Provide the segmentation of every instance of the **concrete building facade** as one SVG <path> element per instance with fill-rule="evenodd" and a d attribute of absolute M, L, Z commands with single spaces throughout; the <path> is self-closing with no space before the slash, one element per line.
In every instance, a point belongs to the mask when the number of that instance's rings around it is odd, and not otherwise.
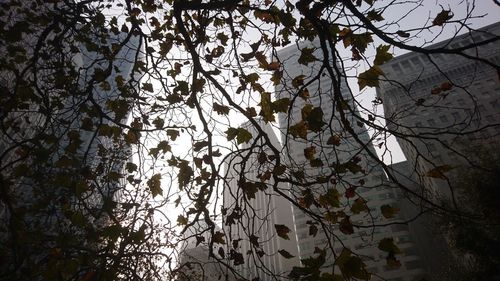
<path fill-rule="evenodd" d="M 110 222 L 106 211 L 118 201 L 117 190 L 125 186 L 124 168 L 131 156 L 130 145 L 120 139 L 121 128 L 111 128 L 115 122 L 127 122 L 130 112 L 123 90 L 127 87 L 119 84 L 132 78 L 134 62 L 140 55 L 139 37 L 133 37 L 116 53 L 107 77 L 97 83 L 98 72 L 105 68 L 108 61 L 94 51 L 123 43 L 125 36 L 122 32 L 96 41 L 95 49 L 77 40 L 70 31 L 62 40 L 51 45 L 46 43 L 54 38 L 55 34 L 41 35 L 44 28 L 38 26 L 31 29 L 32 33 L 20 33 L 20 39 L 1 46 L 2 62 L 0 85 L 2 92 L 0 111 L 2 126 L 0 134 L 0 147 L 1 163 L 0 184 L 3 196 L 0 202 L 0 250 L 3 260 L 0 271 L 7 279 L 26 278 L 27 274 L 42 274 L 47 268 L 53 249 L 62 244 L 75 252 L 74 245 L 90 251 L 97 247 L 96 243 L 86 243 L 93 238 L 85 237 L 84 229 L 105 227 Z M 0 17 L 10 19 L 5 30 L 38 18 L 48 19 L 66 11 L 67 5 L 32 1 L 3 9 Z M 19 63 L 12 63 L 17 57 L 9 53 L 12 48 L 27 56 L 24 61 L 18 57 Z M 35 60 L 34 49 L 39 39 L 41 44 Z M 17 233 L 22 233 L 27 239 L 21 242 L 16 237 Z M 16 77 L 16 72 L 26 74 Z M 124 110 L 117 110 L 118 103 Z M 27 67 L 32 59 L 32 67 Z"/>
<path fill-rule="evenodd" d="M 381 216 L 381 207 L 385 205 L 397 206 L 400 194 L 388 184 L 382 168 L 373 157 L 376 155 L 368 133 L 360 120 L 356 102 L 350 94 L 345 79 L 334 79 L 322 66 L 321 62 L 323 55 L 317 41 L 300 43 L 279 50 L 275 56 L 282 66 L 283 72 L 283 83 L 276 86 L 276 99 L 288 98 L 293 102 L 288 113 L 279 114 L 280 129 L 282 133 L 283 153 L 289 164 L 300 172 L 301 181 L 312 183 L 291 186 L 291 195 L 301 203 L 307 198 L 321 201 L 322 196 L 333 194 L 339 201 L 338 206 L 325 207 L 321 204 L 305 204 L 316 214 L 328 219 L 325 215 L 334 214 L 326 229 L 319 227 L 316 235 L 310 235 L 311 216 L 294 205 L 293 214 L 300 258 L 304 259 L 317 255 L 317 249 L 328 251 L 322 271 L 331 273 L 335 266 L 334 261 L 344 248 L 360 254 L 373 280 L 392 280 L 405 281 L 416 280 L 425 275 L 420 257 L 416 252 L 414 243 L 407 226 L 399 224 L 373 228 L 369 225 L 401 221 L 402 217 L 395 217 L 388 220 Z M 400 267 L 387 266 L 387 254 L 377 249 L 377 243 L 384 238 L 392 238 L 401 249 L 403 254 L 397 256 L 401 263 Z M 311 130 L 305 136 L 293 135 L 295 127 L 305 121 L 311 126 L 310 112 L 321 112 L 322 125 L 320 130 Z M 350 231 L 342 228 L 341 218 L 335 218 L 340 209 L 344 212 L 344 220 L 350 220 L 352 224 L 361 226 Z M 315 59 L 305 65 L 298 62 L 303 51 L 313 54 Z M 355 210 L 361 205 L 367 212 Z M 334 85 L 335 81 L 340 85 Z"/>
<path fill-rule="evenodd" d="M 296 236 L 293 227 L 292 207 L 289 201 L 277 194 L 274 188 L 274 181 L 270 179 L 263 180 L 263 176 L 271 168 L 269 164 L 258 160 L 263 154 L 272 155 L 269 145 L 249 122 L 240 126 L 251 133 L 253 137 L 249 143 L 240 145 L 237 154 L 231 154 L 225 164 L 226 170 L 225 174 L 226 180 L 223 197 L 223 209 L 226 214 L 223 219 L 223 228 L 228 239 L 228 251 L 234 250 L 243 255 L 243 264 L 235 264 L 243 276 L 251 280 L 257 277 L 264 281 L 271 280 L 287 280 L 289 274 L 293 267 L 299 265 Z M 256 120 L 269 140 L 271 145 L 278 149 L 281 147 L 272 127 L 260 120 Z M 288 227 L 291 231 L 287 234 L 289 239 L 285 239 L 279 236 L 277 231 L 283 226 Z M 249 184 L 257 184 L 258 188 L 253 195 L 245 192 L 245 186 Z M 277 190 L 288 193 L 289 187 L 285 183 L 280 183 L 275 186 Z M 250 145 L 257 140 L 257 146 Z M 284 255 L 283 250 L 291 256 Z"/>
<path fill-rule="evenodd" d="M 398 141 L 410 165 L 415 167 L 421 185 L 425 187 L 426 197 L 436 199 L 450 197 L 456 177 L 461 169 L 474 164 L 474 156 L 487 154 L 496 150 L 500 135 L 500 83 L 497 69 L 480 61 L 453 54 L 436 54 L 426 55 L 412 52 L 396 57 L 382 66 L 386 81 L 381 81 L 376 93 L 383 102 L 384 112 L 388 128 L 399 133 Z M 500 34 L 500 23 L 495 23 L 468 34 L 462 35 L 431 45 L 428 49 L 443 48 L 462 48 L 486 41 Z M 489 61 L 496 65 L 500 64 L 500 49 L 496 41 L 469 48 L 463 51 L 465 55 L 476 57 Z"/>

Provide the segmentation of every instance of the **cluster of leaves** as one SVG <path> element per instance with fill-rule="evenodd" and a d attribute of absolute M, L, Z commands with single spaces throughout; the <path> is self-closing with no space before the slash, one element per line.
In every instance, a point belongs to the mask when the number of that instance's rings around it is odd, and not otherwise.
<path fill-rule="evenodd" d="M 481 150 L 470 156 L 473 159 L 479 159 L 482 169 L 475 169 L 461 170 L 458 179 L 459 183 L 456 190 L 459 194 L 458 199 L 466 212 L 464 216 L 449 217 L 440 216 L 441 229 L 446 235 L 457 253 L 455 263 L 460 266 L 455 270 L 460 274 L 450 275 L 459 280 L 473 280 L 494 279 L 500 277 L 500 272 L 497 267 L 500 257 L 497 250 L 500 245 L 499 235 L 500 231 L 500 219 L 497 201 L 500 195 L 497 189 L 499 179 L 498 175 L 499 169 L 498 162 L 498 155 L 494 154 L 491 158 L 487 156 Z M 468 263 L 463 262 L 464 256 Z"/>
<path fill-rule="evenodd" d="M 249 226 L 248 221 L 258 221 L 261 227 L 274 210 L 260 210 L 251 203 L 262 194 L 284 198 L 310 218 L 309 233 L 315 237 L 319 231 L 327 232 L 330 243 L 292 271 L 290 277 L 307 280 L 332 280 L 369 279 L 370 275 L 360 257 L 345 247 L 335 260 L 330 274 L 321 269 L 334 249 L 332 245 L 337 233 L 353 235 L 361 226 L 352 221 L 356 218 L 373 216 L 368 200 L 356 192 L 366 186 L 362 178 L 370 173 L 366 163 L 371 161 L 387 168 L 375 155 L 370 144 L 359 139 L 357 134 L 367 126 L 382 134 L 397 132 L 375 122 L 376 111 L 365 118 L 357 112 L 353 94 L 343 95 L 343 84 L 349 76 L 338 50 L 346 50 L 352 63 L 366 63 L 369 67 L 355 76 L 360 90 L 380 85 L 385 78 L 381 66 L 392 59 L 394 47 L 429 54 L 442 52 L 466 55 L 461 49 L 425 49 L 407 44 L 407 40 L 420 31 L 439 30 L 452 23 L 453 11 L 447 10 L 436 11 L 434 19 L 419 30 L 397 27 L 385 20 L 386 10 L 406 1 L 318 1 L 222 0 L 218 1 L 146 0 L 72 1 L 68 0 L 34 1 L 7 0 L 0 3 L 0 164 L 0 275 L 8 279 L 112 280 L 116 279 L 159 280 L 181 276 L 178 255 L 179 246 L 187 242 L 186 231 L 196 223 L 205 222 L 203 233 L 195 233 L 196 246 L 206 242 L 209 256 L 227 267 L 237 278 L 248 278 L 232 267 L 244 264 L 250 254 L 238 250 L 243 243 L 249 244 L 257 260 L 256 267 L 268 275 L 276 274 L 263 266 L 266 255 L 278 254 L 288 260 L 295 257 L 283 248 L 276 253 L 265 253 L 264 240 L 249 228 L 239 240 L 217 227 L 216 221 L 222 220 L 229 225 Z M 303 40 L 316 42 L 317 46 L 301 48 L 296 60 L 299 65 L 310 67 L 311 73 L 291 76 L 284 66 L 287 62 L 276 58 L 277 49 Z M 303 159 L 291 159 L 272 140 L 265 128 L 279 119 L 290 123 L 281 127 L 285 142 L 297 141 L 304 144 Z M 398 267 L 400 251 L 390 238 L 383 238 L 377 248 L 387 254 L 387 265 Z M 240 158 L 237 191 L 233 191 L 224 165 L 236 156 Z M 397 219 L 398 207 L 383 204 L 380 209 L 381 216 L 370 221 Z M 291 225 L 276 224 L 268 231 L 281 239 L 291 239 Z M 451 166 L 439 166 L 428 172 L 427 177 L 444 179 Z M 323 99 L 337 113 L 328 117 L 322 106 L 314 105 L 312 98 Z M 326 77 L 332 90 L 327 95 L 312 87 Z M 452 89 L 452 82 L 446 82 L 432 92 L 443 97 Z M 227 191 L 237 205 L 224 209 L 220 198 Z M 273 98 L 274 87 L 284 89 L 288 96 Z M 349 158 L 338 157 L 347 142 Z M 456 22 L 467 27 L 467 17 Z M 436 206 L 426 198 L 421 199 L 430 205 Z"/>

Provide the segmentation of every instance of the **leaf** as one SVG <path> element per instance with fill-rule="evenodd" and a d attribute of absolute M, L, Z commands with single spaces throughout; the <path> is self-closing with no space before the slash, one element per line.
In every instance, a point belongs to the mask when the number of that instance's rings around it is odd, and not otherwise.
<path fill-rule="evenodd" d="M 268 159 L 267 154 L 263 151 L 261 151 L 258 156 L 257 159 L 259 163 L 260 164 L 264 164 Z"/>
<path fill-rule="evenodd" d="M 294 78 L 293 78 L 292 82 L 292 86 L 296 88 L 298 88 L 304 84 L 304 79 L 307 77 L 304 75 L 299 75 Z"/>
<path fill-rule="evenodd" d="M 358 214 L 364 211 L 368 210 L 368 208 L 365 200 L 361 198 L 357 198 L 354 202 L 352 206 L 351 205 L 351 210 L 354 214 Z"/>
<path fill-rule="evenodd" d="M 442 10 L 436 17 L 433 21 L 433 25 L 438 26 L 442 26 L 443 24 L 454 16 L 452 12 L 450 10 L 446 10 L 442 9 Z"/>
<path fill-rule="evenodd" d="M 363 262 L 359 257 L 355 256 L 351 256 L 343 265 L 342 267 L 339 266 L 343 275 L 349 278 L 352 277 L 359 279 L 368 280 L 371 278 L 371 275 L 367 272 L 365 268 L 365 264 Z"/>
<path fill-rule="evenodd" d="M 309 226 L 309 235 L 315 237 L 317 235 L 318 231 L 318 227 L 315 225 L 313 224 Z"/>
<path fill-rule="evenodd" d="M 219 247 L 218 252 L 219 255 L 223 258 L 225 258 L 225 253 L 223 248 L 221 247 Z"/>
<path fill-rule="evenodd" d="M 383 15 L 382 17 L 382 12 L 377 11 L 374 9 L 373 9 L 369 11 L 366 16 L 367 18 L 368 19 L 372 21 L 380 21 L 384 20 Z"/>
<path fill-rule="evenodd" d="M 370 87 L 378 87 L 379 85 L 379 81 L 378 76 L 383 75 L 383 71 L 378 66 L 374 65 L 368 70 L 358 75 L 358 83 L 360 90 L 361 90 L 367 86 Z"/>
<path fill-rule="evenodd" d="M 242 254 L 231 249 L 230 254 L 230 260 L 233 260 L 235 266 L 241 265 L 245 263 L 244 258 Z"/>
<path fill-rule="evenodd" d="M 286 259 L 290 259 L 296 257 L 292 255 L 287 251 L 283 249 L 282 249 L 278 251 L 280 255 L 284 257 Z"/>
<path fill-rule="evenodd" d="M 258 190 L 258 188 L 256 184 L 251 182 L 246 182 L 246 181 L 240 183 L 239 186 L 242 190 L 248 199 L 255 199 L 255 195 Z"/>
<path fill-rule="evenodd" d="M 200 141 L 193 144 L 193 151 L 196 152 L 197 152 L 210 145 L 210 142 L 206 141 Z"/>
<path fill-rule="evenodd" d="M 179 131 L 173 129 L 169 129 L 167 130 L 167 134 L 173 142 L 174 141 L 176 140 L 176 139 L 179 135 Z"/>
<path fill-rule="evenodd" d="M 87 221 L 85 217 L 82 212 L 77 211 L 75 212 L 73 212 L 70 218 L 70 222 L 71 221 L 73 225 L 80 227 L 84 227 Z"/>
<path fill-rule="evenodd" d="M 310 63 L 316 61 L 317 59 L 313 54 L 315 50 L 314 48 L 308 48 L 306 47 L 301 50 L 301 54 L 298 60 L 298 63 L 306 66 Z"/>
<path fill-rule="evenodd" d="M 249 236 L 249 240 L 252 245 L 256 247 L 259 247 L 258 237 L 252 234 L 252 235 Z"/>
<path fill-rule="evenodd" d="M 274 174 L 279 176 L 280 175 L 284 174 L 286 172 L 286 168 L 288 168 L 284 165 L 279 165 L 274 167 L 273 172 Z"/>
<path fill-rule="evenodd" d="M 346 217 L 342 219 L 339 224 L 339 229 L 342 233 L 347 234 L 353 234 L 354 232 L 353 226 L 351 222 L 349 217 Z"/>
<path fill-rule="evenodd" d="M 398 36 L 406 38 L 410 37 L 410 33 L 400 30 L 399 29 L 396 33 Z"/>
<path fill-rule="evenodd" d="M 237 144 L 248 143 L 252 138 L 252 136 L 250 132 L 243 128 L 234 128 L 230 127 L 225 132 L 227 136 L 227 140 L 232 140 L 236 138 L 237 142 Z"/>
<path fill-rule="evenodd" d="M 254 16 L 259 19 L 266 23 L 273 23 L 274 21 L 274 17 L 270 12 L 263 10 L 255 10 L 254 12 Z"/>
<path fill-rule="evenodd" d="M 308 147 L 304 149 L 304 155 L 306 159 L 310 160 L 314 159 L 314 156 L 316 152 L 316 147 L 314 146 L 310 146 L 312 147 Z"/>
<path fill-rule="evenodd" d="M 401 251 L 394 243 L 394 242 L 393 238 L 383 238 L 380 242 L 379 240 L 378 249 L 380 249 L 382 251 L 395 254 L 400 254 L 401 252 Z"/>
<path fill-rule="evenodd" d="M 127 162 L 126 165 L 126 167 L 125 167 L 128 172 L 131 173 L 137 170 L 137 165 L 133 163 L 129 162 Z"/>
<path fill-rule="evenodd" d="M 443 90 L 439 87 L 435 87 L 437 88 L 433 88 L 431 91 L 431 94 L 434 95 L 439 95 L 442 91 Z"/>
<path fill-rule="evenodd" d="M 251 118 L 256 117 L 257 115 L 256 111 L 254 107 L 247 107 L 244 113 L 246 117 Z"/>
<path fill-rule="evenodd" d="M 186 187 L 194 173 L 192 169 L 189 165 L 189 162 L 185 160 L 181 160 L 178 164 L 179 169 L 178 178 L 179 187 L 181 188 Z"/>
<path fill-rule="evenodd" d="M 288 234 L 291 230 L 285 225 L 277 224 L 275 224 L 275 228 L 278 236 L 286 240 L 290 240 Z"/>
<path fill-rule="evenodd" d="M 442 91 L 448 91 L 452 89 L 453 85 L 451 82 L 447 81 L 447 82 L 442 83 L 440 87 Z"/>
<path fill-rule="evenodd" d="M 386 258 L 386 262 L 388 267 L 393 269 L 400 268 L 401 266 L 401 262 L 399 260 L 398 261 L 394 255 L 389 254 Z"/>
<path fill-rule="evenodd" d="M 227 42 L 229 38 L 225 33 L 221 32 L 219 33 L 218 33 L 216 37 L 217 37 L 217 39 L 221 41 L 221 42 L 225 47 L 227 44 Z"/>
<path fill-rule="evenodd" d="M 396 208 L 389 205 L 383 205 L 380 207 L 382 215 L 386 218 L 392 218 L 399 212 L 399 208 Z"/>
<path fill-rule="evenodd" d="M 283 72 L 278 70 L 275 70 L 272 75 L 270 79 L 270 81 L 272 81 L 274 86 L 279 85 L 281 81 L 283 74 Z"/>
<path fill-rule="evenodd" d="M 122 232 L 122 227 L 118 225 L 110 225 L 112 226 L 105 227 L 102 232 L 102 235 L 109 238 L 114 241 L 115 241 L 118 239 Z"/>
<path fill-rule="evenodd" d="M 261 76 L 257 73 L 252 73 L 247 75 L 246 75 L 242 78 L 248 83 L 254 83 L 258 81 L 260 77 Z"/>
<path fill-rule="evenodd" d="M 317 158 L 310 160 L 310 163 L 311 167 L 322 167 L 323 165 L 323 163 L 321 159 Z"/>
<path fill-rule="evenodd" d="M 389 53 L 388 52 L 388 51 L 390 47 L 389 45 L 379 45 L 376 50 L 376 56 L 374 60 L 374 65 L 381 65 L 390 60 L 393 58 L 393 55 Z"/>
<path fill-rule="evenodd" d="M 347 188 L 345 193 L 345 197 L 348 198 L 352 198 L 354 197 L 356 193 L 355 192 L 355 187 L 351 186 L 352 187 Z"/>
<path fill-rule="evenodd" d="M 323 112 L 321 108 L 322 107 L 315 107 L 306 113 L 304 112 L 305 106 L 302 111 L 303 119 L 307 120 L 308 129 L 314 132 L 318 132 L 322 131 L 322 127 L 326 124 L 323 120 Z"/>
<path fill-rule="evenodd" d="M 351 45 L 361 52 L 362 53 L 364 53 L 369 43 L 373 42 L 373 39 L 371 33 L 365 32 L 366 33 L 356 34 L 351 34 L 352 40 L 352 41 Z"/>
<path fill-rule="evenodd" d="M 341 254 L 336 258 L 335 263 L 339 268 L 342 273 L 342 275 L 350 280 L 352 277 L 365 280 L 369 280 L 371 276 L 365 269 L 365 265 L 361 259 L 356 256 L 352 256 L 352 252 L 347 248 L 343 248 Z"/>
<path fill-rule="evenodd" d="M 269 64 L 267 61 L 266 57 L 263 53 L 263 52 L 260 51 L 255 53 L 255 57 L 259 63 L 259 67 L 265 69 L 267 69 Z"/>
<path fill-rule="evenodd" d="M 152 122 L 156 129 L 160 129 L 163 128 L 164 124 L 164 119 L 163 119 L 159 117 L 155 118 Z"/>
<path fill-rule="evenodd" d="M 226 106 L 218 104 L 219 103 L 214 102 L 213 107 L 214 111 L 215 111 L 220 115 L 225 115 L 229 114 L 230 108 Z"/>
<path fill-rule="evenodd" d="M 278 61 L 274 61 L 270 63 L 267 66 L 267 70 L 270 71 L 275 71 L 279 70 L 280 66 L 280 63 Z"/>
<path fill-rule="evenodd" d="M 247 143 L 252 139 L 252 135 L 250 132 L 243 128 L 238 128 L 238 132 L 236 137 L 237 141 L 238 144 Z"/>
<path fill-rule="evenodd" d="M 333 135 L 332 137 L 331 135 L 327 141 L 327 144 L 330 145 L 332 145 L 339 146 L 341 142 L 341 139 L 339 135 Z"/>
<path fill-rule="evenodd" d="M 177 223 L 180 225 L 187 225 L 188 223 L 188 219 L 185 217 L 181 215 L 179 215 L 177 219 Z"/>
<path fill-rule="evenodd" d="M 288 111 L 290 104 L 290 99 L 288 98 L 282 98 L 272 102 L 271 107 L 272 108 L 274 112 L 280 112 L 285 113 Z"/>
<path fill-rule="evenodd" d="M 261 94 L 261 101 L 259 105 L 261 106 L 261 110 L 259 114 L 259 115 L 263 117 L 263 119 L 266 123 L 270 122 L 275 121 L 275 117 L 273 113 L 273 110 L 271 100 L 271 94 L 268 92 L 264 92 L 262 93 Z"/>
<path fill-rule="evenodd" d="M 290 126 L 289 131 L 290 134 L 295 138 L 299 137 L 305 140 L 307 140 L 308 127 L 304 121 L 300 121 L 300 122 L 294 125 Z"/>
<path fill-rule="evenodd" d="M 176 80 L 177 84 L 177 85 L 173 90 L 174 95 L 180 94 L 181 95 L 185 95 L 183 96 L 189 95 L 189 86 L 187 82 L 185 81 Z"/>
<path fill-rule="evenodd" d="M 196 246 L 197 246 L 203 242 L 205 242 L 205 237 L 201 236 L 196 236 Z"/>
<path fill-rule="evenodd" d="M 162 195 L 163 191 L 161 187 L 161 175 L 159 174 L 155 174 L 147 181 L 147 185 L 149 188 L 153 197 L 153 198 L 157 195 Z"/>
<path fill-rule="evenodd" d="M 144 90 L 150 92 L 154 92 L 153 85 L 150 83 L 143 83 L 142 88 Z"/>
<path fill-rule="evenodd" d="M 432 169 L 426 173 L 426 175 L 427 177 L 443 179 L 447 179 L 447 178 L 444 173 L 445 173 L 453 169 L 454 168 L 448 165 L 441 165 L 443 166 L 438 166 Z"/>
<path fill-rule="evenodd" d="M 322 206 L 327 207 L 333 207 L 335 208 L 340 207 L 340 196 L 339 192 L 335 189 L 331 188 L 324 194 L 319 196 L 319 202 Z"/>
<path fill-rule="evenodd" d="M 221 232 L 217 231 L 218 232 L 215 232 L 212 238 L 212 241 L 215 243 L 222 244 L 226 244 L 225 240 L 224 239 L 225 235 Z"/>

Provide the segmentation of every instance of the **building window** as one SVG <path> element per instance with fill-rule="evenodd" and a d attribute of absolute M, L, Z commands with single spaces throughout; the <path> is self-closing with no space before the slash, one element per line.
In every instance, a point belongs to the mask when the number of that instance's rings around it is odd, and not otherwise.
<path fill-rule="evenodd" d="M 411 58 L 412 63 L 416 66 L 421 66 L 421 63 L 419 57 L 413 57 L 415 58 Z"/>
<path fill-rule="evenodd" d="M 415 248 L 413 247 L 405 249 L 403 251 L 406 257 L 407 256 L 417 256 L 417 252 Z"/>
<path fill-rule="evenodd" d="M 408 226 L 405 224 L 398 224 L 391 226 L 392 231 L 396 232 L 401 231 L 408 231 Z"/>
<path fill-rule="evenodd" d="M 412 67 L 409 61 L 405 60 L 406 61 L 402 61 L 401 63 L 404 69 L 407 70 L 412 70 Z"/>
<path fill-rule="evenodd" d="M 409 235 L 404 235 L 397 237 L 397 242 L 402 243 L 406 243 L 411 241 L 411 239 Z"/>
<path fill-rule="evenodd" d="M 406 268 L 409 270 L 422 268 L 422 266 L 420 260 L 412 260 L 414 261 L 409 261 L 404 264 L 406 264 Z"/>
<path fill-rule="evenodd" d="M 491 107 L 494 108 L 498 107 L 498 106 L 500 103 L 499 104 L 498 100 L 494 100 L 490 102 Z"/>
<path fill-rule="evenodd" d="M 488 131 L 487 130 L 483 130 L 480 134 L 483 139 L 486 139 L 490 137 L 490 135 Z"/>
<path fill-rule="evenodd" d="M 442 158 L 441 156 L 436 156 L 435 158 L 434 156 L 435 164 L 442 164 L 443 163 Z"/>
<path fill-rule="evenodd" d="M 433 144 L 428 144 L 427 147 L 430 152 L 432 152 L 436 150 L 436 146 Z"/>
<path fill-rule="evenodd" d="M 399 64 L 396 64 L 392 65 L 393 70 L 397 72 L 397 73 L 401 73 L 402 71 L 401 66 L 400 68 Z"/>

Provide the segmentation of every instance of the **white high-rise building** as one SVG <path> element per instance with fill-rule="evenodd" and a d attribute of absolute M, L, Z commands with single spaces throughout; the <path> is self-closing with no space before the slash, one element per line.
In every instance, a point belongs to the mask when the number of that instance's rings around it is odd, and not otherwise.
<path fill-rule="evenodd" d="M 11 279 L 31 277 L 36 280 L 49 267 L 51 251 L 57 247 L 68 256 L 87 250 L 94 251 L 98 245 L 98 237 L 89 237 L 91 232 L 109 225 L 109 213 L 117 201 L 116 191 L 125 185 L 124 166 L 131 156 L 130 147 L 121 134 L 122 129 L 114 123 L 127 122 L 131 109 L 132 81 L 134 63 L 140 56 L 140 38 L 132 35 L 126 43 L 124 33 L 102 35 L 98 40 L 81 36 L 77 30 L 84 27 L 78 24 L 66 30 L 47 34 L 42 32 L 53 30 L 38 26 L 29 26 L 30 33 L 16 30 L 16 26 L 30 25 L 31 20 L 41 20 L 63 19 L 74 7 L 69 1 L 64 3 L 48 3 L 37 1 L 22 1 L 14 5 L 3 4 L 2 20 L 9 19 L 3 29 L 19 34 L 19 38 L 8 42 L 0 47 L 2 66 L 0 82 L 2 93 L 0 108 L 2 127 L 0 134 L 0 184 L 3 196 L 0 202 L 0 251 L 3 257 L 0 272 L 4 278 Z M 117 50 L 109 61 L 111 50 L 107 56 L 96 52 L 104 49 Z M 21 232 L 27 239 L 19 240 L 16 236 Z"/>
<path fill-rule="evenodd" d="M 401 215 L 385 220 L 381 214 L 381 206 L 398 206 L 399 193 L 388 184 L 382 168 L 375 159 L 376 155 L 369 136 L 362 122 L 355 102 L 347 89 L 345 80 L 332 77 L 321 64 L 323 56 L 317 41 L 313 41 L 290 46 L 278 51 L 275 57 L 282 64 L 283 76 L 282 83 L 276 86 L 276 99 L 289 98 L 293 103 L 289 112 L 279 114 L 279 123 L 282 134 L 283 154 L 288 156 L 289 166 L 296 170 L 290 172 L 295 183 L 290 187 L 292 196 L 303 207 L 322 217 L 322 221 L 328 223 L 322 227 L 299 207 L 293 206 L 293 214 L 300 258 L 304 259 L 318 255 L 317 249 L 326 250 L 326 260 L 320 270 L 332 273 L 335 266 L 334 262 L 343 249 L 348 249 L 362 257 L 368 272 L 373 274 L 371 280 L 388 280 L 409 281 L 425 275 L 420 259 L 415 250 L 415 245 L 406 225 L 402 224 L 395 224 L 385 227 L 371 227 L 375 225 L 401 221 Z M 392 239 L 401 250 L 402 254 L 395 256 L 401 263 L 400 267 L 387 265 L 387 254 L 378 249 L 378 242 L 384 238 Z M 316 59 L 306 65 L 298 63 L 301 53 L 307 55 L 301 58 L 307 61 L 312 54 Z"/>
<path fill-rule="evenodd" d="M 280 151 L 280 144 L 271 126 L 260 120 L 256 120 L 271 143 L 266 143 L 262 135 L 258 134 L 253 125 L 247 122 L 241 126 L 254 136 L 249 143 L 242 144 L 236 153 L 231 154 L 225 164 L 227 186 L 224 187 L 223 204 L 225 215 L 223 219 L 223 226 L 227 240 L 228 252 L 235 251 L 243 258 L 235 264 L 243 276 L 251 280 L 258 277 L 261 281 L 274 280 L 286 280 L 288 275 L 294 266 L 299 266 L 296 237 L 293 226 L 292 208 L 290 202 L 281 196 L 273 189 L 274 183 L 272 177 L 264 180 L 266 172 L 271 172 L 270 161 L 262 160 L 271 158 L 273 154 L 268 145 L 272 145 Z M 275 188 L 287 194 L 289 189 L 285 183 L 278 183 Z M 286 230 L 286 226 L 291 231 L 287 233 L 289 240 L 279 236 L 278 231 Z M 256 141 L 258 135 L 257 144 L 252 148 L 251 144 Z"/>
<path fill-rule="evenodd" d="M 456 183 L 454 180 L 462 168 L 474 166 L 474 156 L 491 158 L 491 151 L 497 151 L 500 138 L 500 83 L 498 77 L 498 70 L 488 64 L 459 55 L 443 54 L 434 54 L 428 55 L 412 52 L 394 58 L 381 66 L 387 81 L 382 80 L 376 94 L 383 102 L 385 115 L 388 127 L 400 134 L 398 141 L 411 167 L 415 167 L 428 198 L 449 197 Z M 457 49 L 477 44 L 479 45 L 463 51 L 465 55 L 478 58 L 499 65 L 500 61 L 500 50 L 498 41 L 487 42 L 493 38 L 500 36 L 500 23 L 494 23 L 470 34 L 461 35 L 427 47 L 428 49 L 445 48 Z"/>

